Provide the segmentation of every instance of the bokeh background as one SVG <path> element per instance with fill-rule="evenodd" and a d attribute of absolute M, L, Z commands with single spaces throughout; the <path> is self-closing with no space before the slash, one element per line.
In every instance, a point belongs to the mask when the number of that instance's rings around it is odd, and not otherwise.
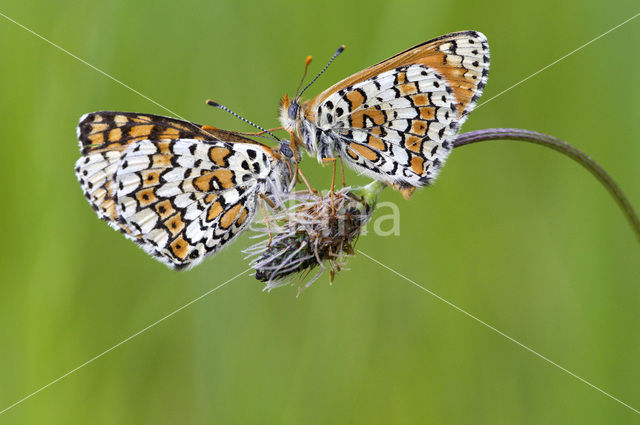
<path fill-rule="evenodd" d="M 266 293 L 250 275 L 243 276 L 0 416 L 2 424 L 147 424 L 352 423 L 385 424 L 435 423 L 512 424 L 567 423 L 639 423 L 639 416 L 359 254 L 331 286 L 325 275 L 298 299 L 294 287 Z M 265 126 L 277 126 L 277 104 L 284 91 L 295 91 L 306 55 L 313 54 L 315 72 L 341 43 L 348 49 L 307 94 L 311 97 L 339 79 L 424 40 L 455 30 L 474 29 L 484 32 L 490 40 L 492 67 L 484 101 L 638 12 L 637 1 L 347 1 L 301 2 L 139 1 L 60 1 L 3 2 L 0 11 L 186 118 L 224 128 L 252 131 L 240 122 L 203 104 L 211 97 Z M 400 204 L 401 235 L 383 238 L 370 233 L 359 241 L 360 249 L 630 404 L 640 409 L 640 246 L 614 202 L 590 174 L 568 159 L 552 151 L 522 143 L 499 142 L 471 146 L 453 152 L 438 182 L 405 203 L 397 193 L 383 192 L 382 200 Z M 0 296 L 0 410 L 246 269 L 240 250 L 250 244 L 246 235 L 222 253 L 189 272 L 172 272 L 99 221 L 84 199 L 72 171 L 78 155 L 74 127 L 82 113 L 105 109 L 167 114 L 162 109 L 0 17 L 1 193 Z M 640 90 L 639 17 L 472 113 L 463 130 L 497 127 L 519 127 L 545 132 L 569 141 L 593 156 L 615 177 L 635 205 L 640 207 Z M 315 184 L 327 187 L 330 173 L 308 159 L 305 170 Z M 363 181 L 349 172 L 349 182 Z"/>

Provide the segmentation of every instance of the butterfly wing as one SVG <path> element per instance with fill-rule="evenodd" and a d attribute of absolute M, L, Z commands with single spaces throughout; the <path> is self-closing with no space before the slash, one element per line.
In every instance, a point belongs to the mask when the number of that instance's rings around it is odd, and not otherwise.
<path fill-rule="evenodd" d="M 153 115 L 112 112 L 99 112 L 83 116 L 77 130 L 83 155 L 76 164 L 76 173 L 86 197 L 100 218 L 138 243 L 150 254 L 171 267 L 178 268 L 195 265 L 230 241 L 246 227 L 255 214 L 258 193 L 270 173 L 273 154 L 270 148 L 233 133 L 201 126 L 194 123 Z"/>
<path fill-rule="evenodd" d="M 117 222 L 117 214 L 115 209 L 113 179 L 117 164 L 123 152 L 131 143 L 142 140 L 177 140 L 185 138 L 203 140 L 223 140 L 235 142 L 254 142 L 226 131 L 211 129 L 203 130 L 201 125 L 158 115 L 103 111 L 86 114 L 80 119 L 77 131 L 82 157 L 77 161 L 75 169 L 78 180 L 87 199 L 100 218 L 106 220 L 110 225 L 118 230 L 126 232 Z"/>
<path fill-rule="evenodd" d="M 340 155 L 354 168 L 372 177 L 405 187 L 428 185 L 436 176 L 452 148 L 451 144 L 464 120 L 473 109 L 486 83 L 489 66 L 489 50 L 486 38 L 480 32 L 466 31 L 446 35 L 423 43 L 349 77 L 322 93 L 307 105 L 302 129 L 304 138 L 315 140 L 319 156 L 331 155 L 330 149 Z"/>
<path fill-rule="evenodd" d="M 260 146 L 216 141 L 204 143 L 194 139 L 181 139 L 176 141 L 157 142 L 144 140 L 131 145 L 124 153 L 115 175 L 116 195 L 116 208 L 125 226 L 137 234 L 144 249 L 155 257 L 172 267 L 193 266 L 232 240 L 248 225 L 255 215 L 258 196 L 270 171 L 270 160 L 268 154 Z"/>

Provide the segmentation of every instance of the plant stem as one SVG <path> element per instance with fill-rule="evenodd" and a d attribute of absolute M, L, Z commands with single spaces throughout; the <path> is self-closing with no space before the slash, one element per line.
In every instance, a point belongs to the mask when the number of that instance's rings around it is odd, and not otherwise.
<path fill-rule="evenodd" d="M 453 143 L 454 148 L 456 148 L 470 144 L 479 142 L 495 140 L 513 140 L 529 142 L 545 146 L 561 153 L 571 158 L 584 167 L 598 179 L 612 196 L 624 213 L 639 240 L 640 240 L 640 220 L 636 212 L 626 196 L 621 189 L 606 171 L 596 162 L 583 152 L 568 143 L 549 135 L 527 130 L 510 128 L 496 128 L 473 131 L 459 135 Z"/>
<path fill-rule="evenodd" d="M 364 186 L 352 189 L 351 191 L 354 195 L 363 197 L 365 203 L 369 205 L 371 208 L 375 208 L 378 199 L 378 195 L 387 187 L 387 184 L 380 181 L 375 180 L 370 183 Z"/>

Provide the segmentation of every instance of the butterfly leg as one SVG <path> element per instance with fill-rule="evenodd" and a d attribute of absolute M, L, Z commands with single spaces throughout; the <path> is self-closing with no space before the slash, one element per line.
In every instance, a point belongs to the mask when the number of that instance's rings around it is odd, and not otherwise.
<path fill-rule="evenodd" d="M 346 187 L 345 174 L 344 169 L 344 165 L 343 160 L 341 157 L 339 158 L 341 173 L 341 180 L 342 188 Z"/>
<path fill-rule="evenodd" d="M 320 193 L 315 189 L 313 189 L 299 167 L 300 159 L 298 155 L 298 151 L 296 147 L 297 141 L 294 134 L 292 132 L 291 134 L 290 147 L 293 153 L 295 162 L 295 177 L 298 183 L 300 182 L 299 176 L 307 187 L 310 193 L 315 194 Z"/>
<path fill-rule="evenodd" d="M 262 200 L 266 203 L 273 209 L 277 208 L 276 207 L 276 204 L 270 199 L 265 195 L 262 193 L 259 194 L 259 195 Z"/>
<path fill-rule="evenodd" d="M 261 193 L 260 195 L 259 202 L 260 209 L 263 216 L 269 237 L 267 247 L 270 248 L 273 237 L 272 235 L 268 217 L 266 213 L 266 209 L 264 206 L 263 202 L 269 204 L 270 207 L 274 208 L 275 204 L 271 200 Z"/>
<path fill-rule="evenodd" d="M 336 166 L 337 158 L 323 158 L 323 162 L 332 162 L 333 164 L 332 174 L 331 187 L 330 193 L 331 199 L 332 214 L 335 214 L 335 188 L 336 170 Z"/>

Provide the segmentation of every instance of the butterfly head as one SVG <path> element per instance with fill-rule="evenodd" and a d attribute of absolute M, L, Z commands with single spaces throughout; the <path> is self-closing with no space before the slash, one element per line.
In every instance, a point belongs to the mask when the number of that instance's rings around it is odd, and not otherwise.
<path fill-rule="evenodd" d="M 280 121 L 283 129 L 290 133 L 296 132 L 298 120 L 300 119 L 301 107 L 298 99 L 289 100 L 288 96 L 289 95 L 285 94 L 281 101 L 280 106 Z"/>
<path fill-rule="evenodd" d="M 290 147 L 287 142 L 282 141 L 279 146 L 278 151 L 285 157 L 289 159 L 293 158 L 294 156 L 293 150 Z"/>
<path fill-rule="evenodd" d="M 299 124 L 304 117 L 304 108 L 300 101 L 302 95 L 326 70 L 337 56 L 341 54 L 345 47 L 346 46 L 340 46 L 322 70 L 301 90 L 302 85 L 304 80 L 310 63 L 311 63 L 312 57 L 308 56 L 305 62 L 305 69 L 300 83 L 292 100 L 289 100 L 288 94 L 285 94 L 280 103 L 280 121 L 284 129 L 294 136 Z"/>

